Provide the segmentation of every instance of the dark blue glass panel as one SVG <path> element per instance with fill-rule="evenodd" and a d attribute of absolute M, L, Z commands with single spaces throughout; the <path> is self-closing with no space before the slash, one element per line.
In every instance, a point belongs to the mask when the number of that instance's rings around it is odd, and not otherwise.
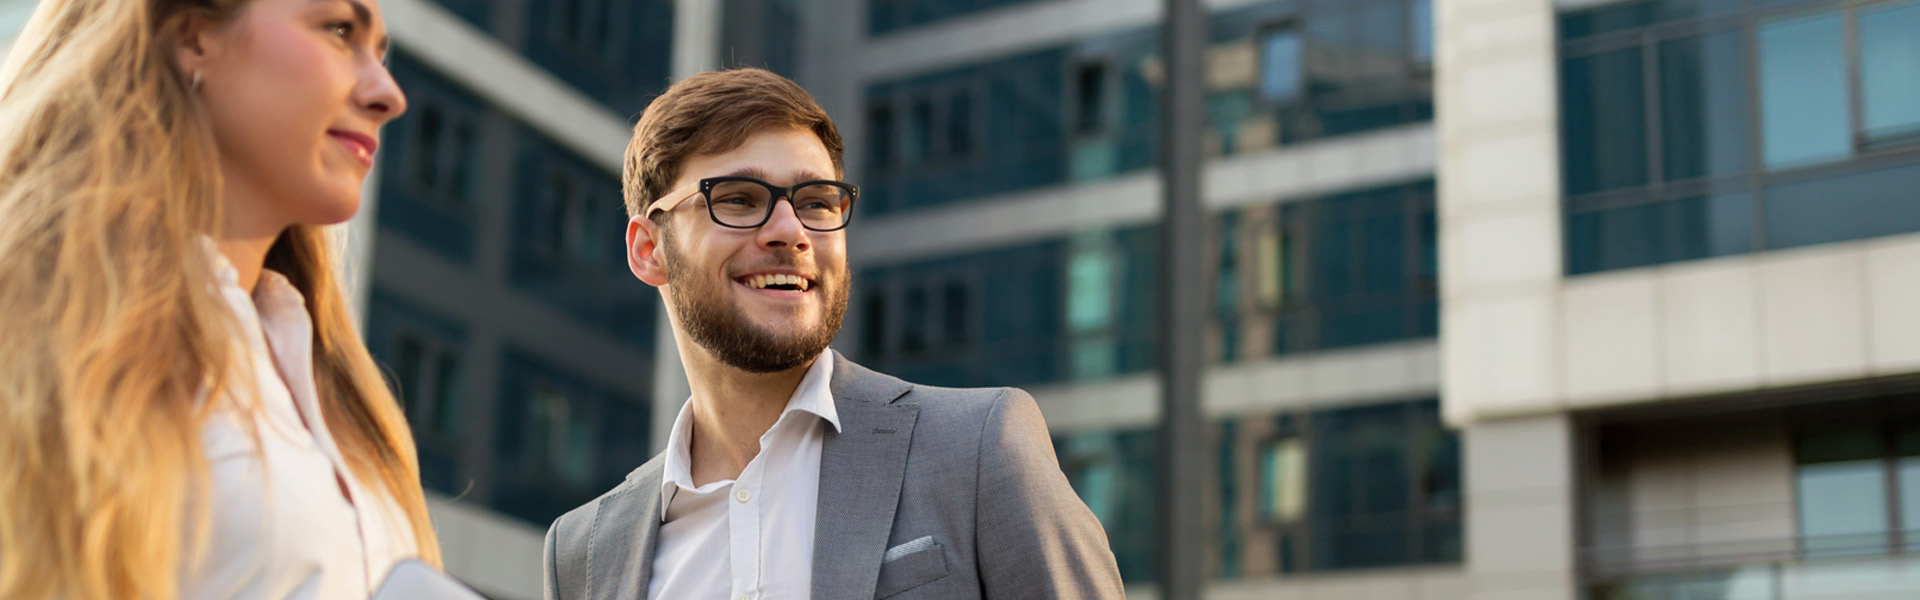
<path fill-rule="evenodd" d="M 1645 106 L 1645 85 L 1641 52 L 1637 47 L 1602 54 L 1570 58 L 1563 61 L 1562 82 L 1562 117 L 1564 132 L 1564 164 L 1567 192 L 1571 195 L 1648 184 Z"/>
<path fill-rule="evenodd" d="M 464 486 L 458 479 L 465 422 L 456 418 L 464 398 L 459 394 L 457 382 L 445 380 L 442 376 L 457 376 L 459 361 L 468 339 L 466 327 L 451 318 L 435 313 L 377 286 L 369 301 L 365 333 L 368 349 L 387 376 L 396 397 L 407 410 L 417 446 L 423 486 L 450 495 L 458 494 Z M 421 412 L 413 407 L 424 402 L 438 403 L 439 418 L 431 423 L 418 418 Z M 428 339 L 437 347 L 438 355 L 424 357 L 417 343 Z M 434 388 L 434 397 L 426 397 L 424 388 Z M 432 376 L 438 381 L 423 381 Z"/>
<path fill-rule="evenodd" d="M 1658 21 L 1659 2 L 1649 1 L 1620 3 L 1592 10 L 1567 13 L 1561 17 L 1560 32 L 1563 40 L 1571 40 L 1646 27 Z"/>
<path fill-rule="evenodd" d="M 1660 47 L 1660 88 L 1663 137 L 1664 178 L 1669 181 L 1735 175 L 1748 172 L 1752 161 L 1752 142 L 1749 134 L 1751 105 L 1745 58 L 1747 54 L 1742 33 L 1735 30 L 1663 43 Z"/>
<path fill-rule="evenodd" d="M 875 35 L 932 24 L 989 10 L 1003 6 L 1027 3 L 1035 0 L 868 0 L 868 32 Z"/>
<path fill-rule="evenodd" d="M 1765 192 L 1764 213 L 1767 248 L 1774 249 L 1920 231 L 1920 201 L 1915 194 L 1920 188 L 1920 165 L 1909 164 L 1867 172 L 1768 187 Z"/>
<path fill-rule="evenodd" d="M 501 356 L 500 391 L 492 476 L 497 477 L 488 504 L 496 510 L 534 524 L 550 524 L 555 518 L 619 484 L 627 473 L 650 458 L 651 412 L 645 400 L 622 396 L 573 373 L 526 354 L 511 349 Z"/>
<path fill-rule="evenodd" d="M 471 24 L 478 29 L 492 31 L 493 10 L 494 0 L 434 0 L 434 2 L 442 6 L 452 13 Z"/>
<path fill-rule="evenodd" d="M 1568 272 L 1574 274 L 1644 266 L 1755 251 L 1752 235 L 1754 218 L 1751 196 L 1743 192 L 1709 197 L 1698 197 L 1573 213 L 1568 216 Z"/>
<path fill-rule="evenodd" d="M 516 132 L 521 143 L 514 180 L 512 239 L 509 273 L 515 287 L 561 310 L 587 326 L 614 336 L 636 349 L 652 348 L 658 295 L 655 289 L 636 279 L 626 265 L 624 235 L 627 220 L 618 178 L 526 128 Z"/>
<path fill-rule="evenodd" d="M 670 62 L 673 38 L 674 0 L 548 0 L 526 3 L 524 54 L 539 66 L 623 116 L 640 114 L 648 102 L 669 84 Z"/>
<path fill-rule="evenodd" d="M 491 112 L 482 101 L 403 52 L 394 51 L 388 67 L 396 81 L 406 90 L 413 108 L 383 128 L 383 151 L 377 154 L 381 171 L 377 218 L 382 228 L 396 232 L 456 263 L 471 263 L 474 250 L 474 191 L 482 157 L 476 141 L 483 118 Z"/>

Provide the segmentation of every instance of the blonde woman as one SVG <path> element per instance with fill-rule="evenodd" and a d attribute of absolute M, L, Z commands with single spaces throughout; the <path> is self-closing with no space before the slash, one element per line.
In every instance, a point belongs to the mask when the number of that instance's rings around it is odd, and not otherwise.
<path fill-rule="evenodd" d="M 387 39 L 377 0 L 42 0 L 0 74 L 0 413 L 0 599 L 366 598 L 395 562 L 416 555 L 437 566 L 439 553 L 420 488 L 414 445 L 400 411 L 357 334 L 335 277 L 324 227 L 354 214 L 382 124 L 404 112 L 405 98 L 382 64 Z"/>

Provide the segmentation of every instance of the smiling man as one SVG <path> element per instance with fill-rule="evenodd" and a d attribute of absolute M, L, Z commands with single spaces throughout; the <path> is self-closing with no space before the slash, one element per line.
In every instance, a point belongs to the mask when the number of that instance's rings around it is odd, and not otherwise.
<path fill-rule="evenodd" d="M 634 275 L 661 291 L 693 395 L 676 418 L 665 452 L 633 471 L 619 487 L 556 520 L 545 541 L 546 594 L 549 600 L 941 598 L 1109 598 L 1123 595 L 1115 563 L 1098 520 L 1073 493 L 1057 465 L 1042 417 L 1030 396 L 1017 389 L 946 389 L 915 385 L 860 367 L 827 348 L 841 326 L 850 292 L 845 233 L 858 198 L 858 188 L 843 181 L 842 144 L 833 122 L 806 92 L 789 80 L 761 69 L 702 73 L 673 86 L 648 107 L 627 150 L 623 187 L 628 211 L 627 256 Z"/>

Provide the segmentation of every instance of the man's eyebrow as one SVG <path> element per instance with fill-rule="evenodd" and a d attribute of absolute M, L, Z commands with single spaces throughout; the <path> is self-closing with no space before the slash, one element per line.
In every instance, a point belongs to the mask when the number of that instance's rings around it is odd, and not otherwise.
<path fill-rule="evenodd" d="M 774 178 L 771 173 L 762 168 L 750 166 L 738 169 L 726 175 L 730 177 L 748 177 L 765 181 L 770 181 Z M 794 171 L 794 183 L 800 182 L 831 179 L 808 170 Z"/>

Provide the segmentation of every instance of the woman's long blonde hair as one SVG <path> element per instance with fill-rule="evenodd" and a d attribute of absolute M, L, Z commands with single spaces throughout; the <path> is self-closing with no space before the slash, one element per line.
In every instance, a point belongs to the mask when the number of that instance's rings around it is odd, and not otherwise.
<path fill-rule="evenodd" d="M 41 0 L 0 72 L 0 325 L 0 558 L 0 599 L 174 599 L 184 565 L 196 559 L 207 538 L 207 467 L 199 436 L 214 407 L 205 398 L 253 398 L 249 393 L 221 393 L 236 372 L 236 328 L 200 239 L 220 224 L 218 156 L 205 109 L 171 57 L 189 16 L 197 12 L 217 24 L 231 23 L 247 0 Z M 438 565 L 439 552 L 420 486 L 415 446 L 402 414 L 359 336 L 332 266 L 328 235 L 318 227 L 294 226 L 278 237 L 265 261 L 303 293 L 312 317 L 314 369 L 323 414 L 354 475 L 402 506 L 422 557 Z"/>

